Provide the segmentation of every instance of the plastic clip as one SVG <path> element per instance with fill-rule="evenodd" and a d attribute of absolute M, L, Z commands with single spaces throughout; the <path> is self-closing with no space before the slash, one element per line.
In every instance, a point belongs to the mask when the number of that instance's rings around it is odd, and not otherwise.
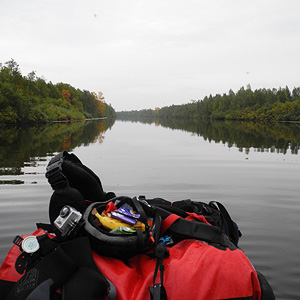
<path fill-rule="evenodd" d="M 66 177 L 62 172 L 62 166 L 64 159 L 64 157 L 58 156 L 60 157 L 56 157 L 52 158 L 48 165 L 46 169 L 46 177 L 48 181 L 53 189 L 54 190 L 66 187 L 68 185 L 68 181 Z"/>
<path fill-rule="evenodd" d="M 13 243 L 18 246 L 21 250 L 22 251 L 23 251 L 21 247 L 21 245 L 24 239 L 20 236 L 18 235 L 14 238 Z"/>

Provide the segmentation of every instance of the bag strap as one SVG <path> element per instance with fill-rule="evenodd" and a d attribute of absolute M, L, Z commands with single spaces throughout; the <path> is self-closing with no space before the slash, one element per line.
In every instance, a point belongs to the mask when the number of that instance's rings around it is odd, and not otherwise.
<path fill-rule="evenodd" d="M 62 188 L 66 187 L 69 185 L 68 180 L 62 171 L 62 165 L 65 158 L 68 153 L 65 151 L 63 151 L 52 157 L 47 167 L 46 168 L 46 177 L 53 190 L 61 189 Z"/>
<path fill-rule="evenodd" d="M 146 214 L 139 201 L 136 197 L 133 197 L 132 199 L 132 203 L 133 203 L 137 211 L 140 215 L 140 221 L 146 225 L 147 223 L 147 218 Z"/>
<path fill-rule="evenodd" d="M 38 262 L 41 258 L 47 255 L 51 252 L 56 248 L 58 244 L 54 237 L 54 239 L 50 239 L 48 235 L 46 234 L 42 234 L 44 235 L 37 236 L 35 237 L 39 246 L 38 250 L 33 252 L 34 253 L 26 253 L 22 248 L 21 244 L 24 239 L 22 237 L 18 236 L 15 237 L 13 243 L 19 247 L 21 251 L 21 253 L 16 260 L 15 267 L 16 271 L 20 274 L 23 274 L 25 270 L 29 268 L 34 264 Z"/>
<path fill-rule="evenodd" d="M 228 239 L 218 227 L 209 224 L 203 220 L 198 221 L 192 220 L 194 217 L 190 216 L 187 218 L 183 218 L 174 214 L 168 214 L 168 216 L 164 218 L 162 222 L 160 235 L 162 235 L 169 230 L 170 235 L 176 239 L 176 237 L 180 238 L 177 241 L 173 239 L 175 243 L 183 239 L 193 239 L 205 241 L 212 244 L 217 244 L 234 249 L 235 247 Z M 158 214 L 164 214 L 166 211 L 157 207 Z"/>
<path fill-rule="evenodd" d="M 161 225 L 160 230 L 160 235 L 163 236 L 163 235 L 172 224 L 177 220 L 181 218 L 181 217 L 175 214 L 173 214 L 169 215 L 166 219 L 165 218 Z"/>
<path fill-rule="evenodd" d="M 238 230 L 237 226 L 231 218 L 228 212 L 224 206 L 219 202 L 215 201 L 212 201 L 208 204 L 211 205 L 217 206 L 217 207 L 221 213 L 225 220 L 228 227 L 228 234 L 230 238 L 231 238 L 235 245 L 237 245 L 239 240 L 239 236 L 240 238 L 242 235 L 240 231 L 241 230 Z"/>
<path fill-rule="evenodd" d="M 166 291 L 163 284 L 163 278 L 164 278 L 163 274 L 165 269 L 164 266 L 163 262 L 164 258 L 168 258 L 170 254 L 165 244 L 164 238 L 161 238 L 159 242 L 156 246 L 154 252 L 154 254 L 157 259 L 156 265 L 153 278 L 153 286 L 149 287 L 148 288 L 150 292 L 150 294 L 151 300 L 167 300 L 167 296 Z M 156 283 L 156 278 L 158 273 L 158 269 L 160 273 L 160 282 Z"/>

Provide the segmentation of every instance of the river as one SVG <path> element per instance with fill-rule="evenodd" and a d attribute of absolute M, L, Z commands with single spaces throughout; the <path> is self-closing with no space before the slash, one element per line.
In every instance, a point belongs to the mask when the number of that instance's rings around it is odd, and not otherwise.
<path fill-rule="evenodd" d="M 45 177 L 45 170 L 49 161 L 54 154 L 63 150 L 76 154 L 82 162 L 94 171 L 100 178 L 105 191 L 113 191 L 118 195 L 135 196 L 144 195 L 149 198 L 159 197 L 174 201 L 188 198 L 205 202 L 213 200 L 219 201 L 225 205 L 231 216 L 238 224 L 243 234 L 239 244 L 256 268 L 264 274 L 273 288 L 277 299 L 300 299 L 300 253 L 298 249 L 300 242 L 300 191 L 299 178 L 300 156 L 298 152 L 300 143 L 300 124 L 263 124 L 232 122 L 142 121 L 96 121 L 46 125 L 41 127 L 28 127 L 24 128 L 6 127 L 1 130 L 0 145 L 0 264 L 3 261 L 16 235 L 28 234 L 34 231 L 36 222 L 48 222 L 48 206 L 52 190 Z"/>

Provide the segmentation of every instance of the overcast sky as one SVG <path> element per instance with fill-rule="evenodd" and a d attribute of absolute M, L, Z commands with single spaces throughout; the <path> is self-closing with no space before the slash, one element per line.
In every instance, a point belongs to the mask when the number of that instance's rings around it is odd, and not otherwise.
<path fill-rule="evenodd" d="M 300 0 L 124 0 L 0 0 L 0 63 L 4 63 L 13 58 L 19 65 L 23 76 L 35 70 L 38 77 L 42 77 L 53 83 L 64 82 L 82 90 L 103 91 L 106 102 L 111 104 L 117 111 L 159 107 L 185 103 L 219 93 L 227 93 L 231 88 L 234 92 L 250 83 L 253 90 L 259 88 L 276 88 L 288 86 L 291 90 L 300 86 Z"/>

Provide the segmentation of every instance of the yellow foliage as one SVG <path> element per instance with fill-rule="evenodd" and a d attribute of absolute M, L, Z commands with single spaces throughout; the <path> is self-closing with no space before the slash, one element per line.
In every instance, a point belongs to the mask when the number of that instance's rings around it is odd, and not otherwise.
<path fill-rule="evenodd" d="M 97 101 L 98 101 L 97 106 L 97 107 L 96 111 L 98 115 L 103 116 L 105 109 L 105 104 L 103 100 L 105 99 L 102 92 L 98 92 L 98 94 L 97 94 L 94 92 L 92 92 L 92 94 Z"/>

